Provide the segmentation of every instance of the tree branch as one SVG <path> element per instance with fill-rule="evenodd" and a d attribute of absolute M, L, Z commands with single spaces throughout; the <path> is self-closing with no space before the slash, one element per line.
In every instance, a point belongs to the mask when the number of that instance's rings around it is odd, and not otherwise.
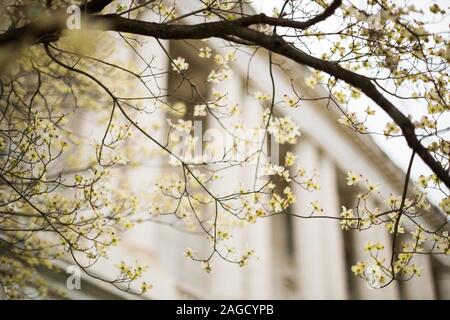
<path fill-rule="evenodd" d="M 19 28 L 11 29 L 0 35 L 0 46 L 3 46 L 15 43 L 22 43 L 26 40 L 32 44 L 56 41 L 57 37 L 53 39 L 52 35 L 56 34 L 65 28 L 65 15 L 56 12 L 52 15 L 57 17 L 49 22 L 35 21 Z M 328 7 L 320 14 L 306 21 L 297 21 L 280 18 L 269 17 L 264 14 L 254 15 L 237 19 L 228 23 L 247 27 L 256 24 L 267 24 L 272 26 L 289 27 L 297 29 L 306 29 L 326 19 L 332 15 L 342 3 L 342 0 L 334 0 L 332 4 Z M 85 5 L 81 6 L 81 12 L 90 15 L 100 12 L 114 0 L 93 0 Z M 106 15 L 107 18 L 112 20 L 115 15 Z M 216 22 L 223 25 L 226 22 Z M 184 28 L 188 26 L 181 25 L 180 28 Z M 128 22 L 135 20 L 128 20 Z M 140 23 L 143 21 L 137 21 Z M 208 37 L 206 35 L 202 37 Z"/>
<path fill-rule="evenodd" d="M 280 37 L 265 34 L 246 27 L 261 18 L 280 26 L 292 26 L 295 21 L 273 18 L 262 15 L 247 17 L 231 21 L 222 21 L 189 25 L 169 25 L 124 18 L 114 14 L 107 15 L 91 16 L 92 21 L 101 23 L 105 31 L 113 31 L 153 37 L 161 39 L 201 39 L 213 37 L 221 38 L 230 41 L 235 37 L 239 39 L 240 43 L 251 43 L 281 55 L 296 62 L 324 72 L 361 90 L 388 114 L 396 124 L 400 127 L 409 147 L 414 150 L 443 183 L 450 189 L 450 175 L 444 168 L 429 152 L 421 143 L 415 134 L 415 128 L 412 122 L 398 109 L 378 91 L 371 79 L 343 68 L 335 63 L 314 57 L 296 48 Z M 0 36 L 0 46 L 18 36 L 24 38 L 34 37 L 34 44 L 41 39 L 45 39 L 48 34 L 44 29 L 36 31 L 28 25 L 18 29 L 8 31 Z M 306 22 L 296 22 L 304 27 L 308 24 L 316 23 L 332 15 L 339 6 L 342 1 L 335 1 L 321 14 Z M 64 25 L 54 25 L 51 30 L 56 31 L 65 27 Z M 99 1 L 91 1 L 106 4 L 108 1 Z M 98 4 L 92 8 L 98 9 L 102 6 Z M 98 28 L 95 23 L 93 28 Z"/>
<path fill-rule="evenodd" d="M 288 27 L 304 30 L 316 24 L 325 20 L 329 17 L 332 16 L 342 3 L 342 0 L 334 0 L 323 12 L 306 21 L 295 21 L 293 20 L 267 16 L 264 14 L 255 15 L 239 19 L 242 26 L 249 26 L 255 24 L 265 24 L 273 26 Z"/>
<path fill-rule="evenodd" d="M 0 47 L 9 47 L 16 48 L 26 43 L 35 44 L 56 41 L 59 37 L 60 33 L 66 26 L 66 13 L 60 10 L 51 12 L 51 15 L 45 16 L 21 27 L 10 29 L 0 35 Z M 108 5 L 114 1 L 112 0 L 92 0 L 84 5 L 80 6 L 81 12 L 90 15 L 100 12 Z"/>

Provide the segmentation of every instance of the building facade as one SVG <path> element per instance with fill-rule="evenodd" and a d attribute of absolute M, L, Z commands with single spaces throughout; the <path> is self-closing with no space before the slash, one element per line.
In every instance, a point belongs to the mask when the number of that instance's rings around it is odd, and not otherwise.
<path fill-rule="evenodd" d="M 383 289 L 373 289 L 351 273 L 350 268 L 358 261 L 366 258 L 362 249 L 368 240 L 379 241 L 388 247 L 392 236 L 383 228 L 374 228 L 364 231 L 342 231 L 338 221 L 330 219 L 304 219 L 281 215 L 260 220 L 256 223 L 235 230 L 234 241 L 237 247 L 243 250 L 249 246 L 256 251 L 256 257 L 244 268 L 222 261 L 215 261 L 213 271 L 207 274 L 199 265 L 184 256 L 186 246 L 200 249 L 207 244 L 203 236 L 180 231 L 170 226 L 170 217 L 164 223 L 145 223 L 125 233 L 121 245 L 110 252 L 108 263 L 99 263 L 95 272 L 106 275 L 113 271 L 114 261 L 138 259 L 149 266 L 148 277 L 154 288 L 142 298 L 159 299 L 420 299 L 450 299 L 450 272 L 448 259 L 440 256 L 417 255 L 415 263 L 424 268 L 423 276 L 404 283 L 395 282 Z M 345 184 L 345 175 L 348 170 L 364 173 L 367 178 L 383 186 L 379 199 L 380 203 L 391 193 L 400 194 L 404 181 L 404 175 L 368 136 L 357 135 L 337 123 L 337 115 L 322 101 L 302 102 L 301 111 L 285 111 L 300 127 L 302 138 L 288 150 L 295 154 L 304 168 L 319 173 L 321 189 L 313 194 L 293 186 L 298 200 L 290 210 L 294 213 L 307 211 L 311 202 L 319 199 L 327 215 L 338 217 L 342 206 L 351 207 L 355 196 Z M 271 92 L 271 86 L 268 76 L 268 55 L 262 52 L 252 56 L 249 83 L 247 77 L 250 50 L 245 52 L 238 51 L 236 61 L 232 64 L 233 78 L 223 83 L 229 100 L 244 106 L 241 116 L 246 123 L 251 123 L 262 111 L 248 92 Z M 190 71 L 204 77 L 205 67 L 200 65 L 195 53 L 181 41 L 157 43 L 155 39 L 150 39 L 140 50 L 140 54 L 152 58 L 161 72 L 157 80 L 148 82 L 151 87 L 165 82 L 174 104 L 177 96 L 189 93 L 187 89 L 178 85 L 176 74 L 163 72 L 172 69 L 167 52 L 173 57 L 184 56 L 190 64 Z M 149 179 L 157 180 L 162 172 L 173 170 L 162 157 L 143 167 L 124 169 L 116 173 L 132 183 L 129 187 L 137 190 Z M 280 60 L 284 70 L 275 67 L 274 74 L 278 92 L 289 91 L 293 82 L 305 92 L 313 90 L 305 85 L 303 79 L 311 72 L 306 68 Z M 82 277 L 81 289 L 67 291 L 70 298 L 94 299 L 99 298 L 137 298 L 119 291 L 106 284 Z M 251 181 L 252 171 L 245 168 L 235 168 L 233 174 L 228 173 L 219 187 L 222 191 Z M 49 275 L 55 285 L 63 288 L 67 275 Z M 167 114 L 159 110 L 151 118 L 164 124 Z M 208 45 L 220 51 L 220 42 L 210 39 Z M 204 95 L 210 95 L 212 88 L 205 85 L 201 89 Z M 318 95 L 327 95 L 325 88 L 315 88 Z M 134 53 L 130 53 L 131 58 L 136 58 Z"/>

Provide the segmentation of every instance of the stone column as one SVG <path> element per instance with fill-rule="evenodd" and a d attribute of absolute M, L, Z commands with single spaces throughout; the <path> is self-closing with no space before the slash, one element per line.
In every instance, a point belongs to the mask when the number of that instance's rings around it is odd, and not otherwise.
<path fill-rule="evenodd" d="M 326 283 L 327 287 L 327 298 L 334 299 L 347 299 L 347 283 L 346 272 L 350 271 L 346 269 L 345 252 L 343 234 L 338 220 L 327 219 L 327 220 L 318 221 L 322 223 L 321 231 L 323 240 L 321 244 L 325 259 L 329 261 L 331 267 L 323 271 L 326 273 L 328 280 Z M 321 186 L 320 193 L 321 197 L 320 201 L 326 216 L 339 217 L 340 211 L 340 202 L 338 192 L 337 174 L 335 165 L 325 154 L 321 159 L 319 173 Z"/>
<path fill-rule="evenodd" d="M 296 252 L 298 271 L 298 283 L 300 288 L 299 297 L 305 299 L 345 299 L 347 296 L 345 282 L 345 265 L 342 236 L 339 229 L 339 225 L 336 221 L 315 218 L 305 219 L 295 219 Z M 311 216 L 320 215 L 338 216 L 338 201 L 336 175 L 333 164 L 326 158 L 321 160 L 317 149 L 313 143 L 303 138 L 296 153 L 299 160 L 299 164 L 307 170 L 310 175 L 315 168 L 319 170 L 320 177 L 321 191 L 309 192 L 297 187 L 297 203 L 294 207 L 294 214 L 307 215 L 311 212 L 311 202 L 317 199 L 325 212 L 320 213 L 316 212 Z"/>
<path fill-rule="evenodd" d="M 208 278 L 210 297 L 225 299 L 243 299 L 248 298 L 248 292 L 246 289 L 246 270 L 247 266 L 241 268 L 236 264 L 225 261 L 221 257 L 216 257 L 213 262 L 213 270 Z M 220 196 L 235 192 L 246 182 L 246 167 L 236 166 L 225 170 L 221 172 L 221 178 L 208 185 L 212 191 Z M 242 80 L 239 74 L 234 73 L 232 78 L 215 87 L 218 90 L 226 94 L 228 106 L 236 103 L 242 106 L 244 96 L 242 84 Z M 235 247 L 237 252 L 234 256 L 240 256 L 249 245 L 247 232 L 249 227 L 245 222 L 243 226 L 232 226 L 228 227 L 232 235 L 231 239 L 225 241 L 226 245 Z M 226 132 L 216 119 L 209 117 L 208 138 L 214 140 L 209 142 L 214 144 L 218 149 L 221 154 L 226 146 L 228 149 L 230 146 L 226 144 Z M 222 118 L 221 123 L 228 128 L 233 128 L 237 119 L 241 120 L 245 120 L 245 113 L 239 116 L 235 116 L 230 119 Z M 221 219 L 228 219 L 234 223 L 239 221 L 219 207 Z M 223 246 L 220 246 L 223 254 Z"/>
<path fill-rule="evenodd" d="M 245 283 L 245 289 L 247 293 L 247 298 L 254 299 L 268 299 L 273 298 L 274 294 L 273 285 L 273 266 L 274 262 L 273 243 L 273 217 L 268 218 L 259 218 L 255 224 L 246 224 L 246 238 L 248 247 L 255 250 L 255 256 L 251 258 L 248 265 L 244 271 Z M 243 92 L 242 94 L 243 98 L 240 103 L 242 110 L 245 125 L 251 128 L 255 128 L 261 124 L 263 109 L 259 104 L 254 97 L 250 96 L 257 89 L 251 85 L 249 94 L 245 93 L 245 81 L 241 80 L 240 84 Z M 256 163 L 244 165 L 242 169 L 245 173 L 242 178 L 245 188 L 253 189 L 254 176 L 256 168 Z M 267 162 L 262 156 L 259 166 L 259 172 L 261 172 Z M 259 147 L 259 141 L 255 141 L 254 147 Z M 262 182 L 256 185 L 256 189 L 262 186 Z M 255 86 L 260 84 L 254 83 Z"/>
<path fill-rule="evenodd" d="M 413 263 L 424 269 L 421 277 L 415 277 L 408 281 L 402 283 L 402 287 L 403 299 L 429 299 L 431 300 L 436 298 L 435 294 L 434 279 L 432 271 L 431 257 L 427 255 L 418 254 L 417 253 L 413 259 Z"/>
<path fill-rule="evenodd" d="M 435 282 L 437 289 L 436 291 L 437 295 L 437 299 L 447 300 L 450 299 L 450 275 L 449 266 L 446 264 L 442 264 L 438 261 L 433 261 L 436 263 L 435 270 L 436 279 Z M 443 258 L 446 259 L 446 257 Z"/>
<path fill-rule="evenodd" d="M 269 299 L 273 298 L 272 281 L 272 270 L 271 266 L 273 262 L 272 259 L 272 223 L 271 218 L 266 219 L 260 219 L 255 225 L 247 226 L 248 230 L 248 239 L 249 247 L 255 250 L 255 257 L 251 259 L 247 268 L 245 276 L 248 279 L 247 284 L 248 299 Z"/>
<path fill-rule="evenodd" d="M 176 240 L 179 232 L 170 227 L 153 222 L 147 222 L 137 226 L 124 235 L 123 241 L 130 256 L 149 266 L 149 278 L 145 280 L 153 284 L 154 288 L 150 293 L 153 297 L 162 298 L 176 298 L 176 280 L 177 256 L 183 256 L 183 250 Z M 123 173 L 123 179 L 129 182 L 128 188 L 143 196 L 151 196 L 154 191 L 155 185 L 168 170 L 167 159 L 167 154 L 161 153 L 161 149 L 146 137 L 134 129 L 135 134 L 133 138 L 133 150 L 140 150 L 137 146 L 142 145 L 142 152 L 136 153 L 136 158 L 144 163 L 136 167 L 127 167 Z M 145 74 L 151 72 L 158 75 L 146 78 L 146 85 L 151 92 L 141 84 L 137 84 L 136 92 L 149 96 L 157 96 L 166 94 L 159 88 L 166 89 L 168 84 L 168 76 L 166 72 L 170 70 L 168 57 L 155 39 L 146 38 L 143 46 L 135 48 L 144 61 L 133 52 L 129 53 L 131 59 L 135 59 L 138 73 L 145 69 Z M 164 144 L 166 137 L 165 133 L 166 127 L 166 113 L 158 107 L 155 99 L 147 100 L 144 104 L 151 113 L 134 113 L 133 118 L 153 137 Z M 144 13 L 142 19 L 151 21 L 153 13 L 149 11 Z M 148 212 L 142 212 L 142 218 L 151 218 Z M 162 40 L 162 45 L 168 50 L 169 42 Z M 169 221 L 171 217 L 165 217 L 160 220 Z M 156 129 L 153 124 L 159 124 L 160 128 Z M 151 70 L 146 64 L 151 63 Z M 158 100 L 163 101 L 164 97 Z"/>

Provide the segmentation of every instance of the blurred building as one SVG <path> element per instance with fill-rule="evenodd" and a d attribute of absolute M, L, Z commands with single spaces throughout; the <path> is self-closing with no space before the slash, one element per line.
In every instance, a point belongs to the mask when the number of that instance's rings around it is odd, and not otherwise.
<path fill-rule="evenodd" d="M 205 273 L 199 265 L 183 256 L 187 246 L 200 249 L 210 244 L 203 237 L 183 232 L 162 224 L 150 223 L 139 226 L 124 235 L 121 246 L 110 253 L 110 263 L 97 266 L 98 274 L 113 272 L 114 261 L 138 259 L 150 266 L 148 274 L 153 288 L 145 297 L 155 299 L 191 298 L 196 299 L 440 299 L 450 298 L 450 272 L 448 259 L 440 256 L 417 255 L 415 263 L 424 268 L 423 276 L 404 283 L 395 282 L 383 289 L 370 289 L 365 282 L 352 274 L 349 268 L 358 261 L 367 259 L 362 249 L 368 240 L 382 242 L 389 253 L 392 236 L 383 228 L 375 228 L 365 231 L 342 231 L 337 220 L 301 219 L 286 215 L 260 220 L 235 231 L 234 243 L 243 250 L 248 247 L 255 249 L 257 258 L 250 261 L 248 266 L 242 268 L 223 261 L 215 261 L 213 273 Z M 356 135 L 336 122 L 338 115 L 321 100 L 302 102 L 301 110 L 286 111 L 300 126 L 302 137 L 290 150 L 298 156 L 299 163 L 309 170 L 316 169 L 320 177 L 321 189 L 313 194 L 296 188 L 297 202 L 291 209 L 293 213 L 308 211 L 312 200 L 319 200 L 328 215 L 338 217 L 341 205 L 352 206 L 355 196 L 346 185 L 345 176 L 348 169 L 363 173 L 367 178 L 381 185 L 380 203 L 391 193 L 400 194 L 404 183 L 404 175 L 368 136 Z M 237 52 L 237 60 L 233 64 L 233 78 L 225 83 L 229 101 L 243 105 L 242 121 L 253 123 L 262 109 L 246 90 L 271 92 L 271 84 L 269 80 L 267 55 L 261 52 L 253 56 L 249 67 L 249 52 Z M 139 50 L 142 55 L 153 60 L 160 75 L 150 85 L 165 84 L 171 94 L 176 91 L 178 96 L 190 93 L 185 87 L 179 85 L 177 76 L 163 71 L 171 70 L 169 59 L 153 38 Z M 305 86 L 303 79 L 310 73 L 308 69 L 277 58 L 284 69 L 274 68 L 277 92 L 290 92 L 292 80 L 304 93 L 313 89 Z M 114 289 L 109 285 L 83 277 L 80 290 L 67 291 L 71 298 L 136 298 Z M 190 62 L 189 73 L 205 78 L 209 71 L 193 50 L 182 42 L 163 41 L 163 45 L 172 57 L 183 56 Z M 162 158 L 146 167 L 126 169 L 120 172 L 138 188 L 147 179 L 156 179 L 165 170 L 173 170 Z M 227 176 L 218 188 L 227 189 L 252 181 L 252 172 L 242 168 Z M 55 284 L 64 286 L 67 274 L 51 275 Z M 167 116 L 161 112 L 152 115 L 164 123 Z M 201 89 L 204 95 L 211 94 L 211 87 L 205 84 Z M 317 95 L 327 97 L 326 89 L 316 88 Z M 430 221 L 424 222 L 431 226 L 436 225 L 439 219 L 433 221 L 430 215 Z M 218 42 L 211 39 L 207 44 L 213 48 Z M 247 81 L 247 71 L 250 71 L 250 90 Z"/>

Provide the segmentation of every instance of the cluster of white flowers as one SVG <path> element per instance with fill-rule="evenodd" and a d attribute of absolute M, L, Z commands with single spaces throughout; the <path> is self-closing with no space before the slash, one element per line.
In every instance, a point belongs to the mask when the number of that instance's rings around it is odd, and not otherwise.
<path fill-rule="evenodd" d="M 314 76 L 310 76 L 310 77 L 305 78 L 305 84 L 310 88 L 314 89 L 317 84 L 317 80 Z"/>
<path fill-rule="evenodd" d="M 163 19 L 173 19 L 177 17 L 177 13 L 176 12 L 175 7 L 171 6 L 167 6 L 161 1 L 160 1 L 152 7 L 152 10 L 156 13 L 160 15 Z"/>
<path fill-rule="evenodd" d="M 386 125 L 385 129 L 383 131 L 384 135 L 389 136 L 394 135 L 400 132 L 400 129 L 396 124 L 392 122 L 387 122 Z"/>
<path fill-rule="evenodd" d="M 346 179 L 347 181 L 347 185 L 350 186 L 356 185 L 358 182 L 362 180 L 362 175 L 360 174 L 356 174 L 352 171 L 348 171 Z"/>
<path fill-rule="evenodd" d="M 177 119 L 177 124 L 173 123 L 171 119 L 167 119 L 167 124 L 168 122 L 169 126 L 179 131 L 183 132 L 190 133 L 193 127 L 192 121 L 190 120 Z"/>
<path fill-rule="evenodd" d="M 292 121 L 292 119 L 288 116 L 282 117 L 278 117 L 272 116 L 268 128 L 268 132 L 274 136 L 277 143 L 282 144 L 288 143 L 293 145 L 297 140 L 297 139 L 301 134 L 298 125 Z"/>
<path fill-rule="evenodd" d="M 198 117 L 202 117 L 207 115 L 206 108 L 207 106 L 205 104 L 201 104 L 199 105 L 195 105 L 194 108 L 194 116 Z"/>
<path fill-rule="evenodd" d="M 285 166 L 288 167 L 292 166 L 295 162 L 297 157 L 296 155 L 289 151 L 288 151 L 285 156 Z"/>
<path fill-rule="evenodd" d="M 174 72 L 180 73 L 183 71 L 188 69 L 189 67 L 189 63 L 186 62 L 185 58 L 181 57 L 178 57 L 172 61 L 172 68 Z"/>
<path fill-rule="evenodd" d="M 218 83 L 227 80 L 231 78 L 233 73 L 229 66 L 229 63 L 235 61 L 236 57 L 234 51 L 230 51 L 224 54 L 226 55 L 216 54 L 214 57 L 214 61 L 218 68 L 212 70 L 209 74 L 207 78 L 207 82 Z M 206 55 L 205 51 L 200 51 L 199 56 L 204 57 L 211 56 L 210 53 Z"/>
<path fill-rule="evenodd" d="M 283 178 L 286 182 L 290 182 L 291 181 L 290 176 L 289 170 L 288 170 L 282 166 L 274 165 L 269 163 L 269 164 L 266 165 L 264 169 L 264 174 L 268 176 L 275 175 L 277 175 Z"/>
<path fill-rule="evenodd" d="M 271 98 L 272 97 L 268 94 L 264 92 L 258 91 L 257 90 L 254 94 L 254 97 L 261 103 L 263 103 L 270 100 Z"/>
<path fill-rule="evenodd" d="M 446 214 L 450 215 L 450 196 L 444 198 L 439 202 L 439 206 Z"/>
<path fill-rule="evenodd" d="M 356 218 L 355 220 L 354 210 L 352 209 L 348 209 L 344 206 L 342 206 L 342 210 L 340 214 L 340 217 L 344 219 L 340 221 L 341 228 L 344 230 L 348 230 L 351 228 L 356 226 L 357 222 Z"/>
<path fill-rule="evenodd" d="M 203 47 L 199 49 L 199 54 L 198 54 L 200 58 L 210 59 L 209 58 L 211 57 L 212 53 L 212 49 L 209 47 Z"/>
<path fill-rule="evenodd" d="M 367 128 L 364 122 L 358 120 L 357 115 L 355 112 L 348 112 L 343 115 L 338 119 L 338 123 L 339 123 L 356 131 L 360 133 L 365 133 L 367 132 Z M 366 109 L 365 111 L 367 115 L 369 111 L 371 113 L 374 112 L 370 109 Z"/>
<path fill-rule="evenodd" d="M 299 98 L 295 97 L 289 96 L 285 94 L 283 98 L 284 102 L 290 107 L 294 108 L 298 107 L 298 104 Z"/>

